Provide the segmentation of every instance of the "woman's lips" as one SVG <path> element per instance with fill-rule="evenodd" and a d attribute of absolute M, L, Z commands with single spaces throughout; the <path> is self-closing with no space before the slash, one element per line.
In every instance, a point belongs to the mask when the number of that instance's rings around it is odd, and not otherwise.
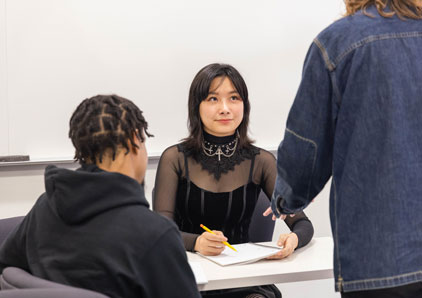
<path fill-rule="evenodd" d="M 225 124 L 230 122 L 233 120 L 231 119 L 220 119 L 215 121 L 217 121 L 217 122 Z"/>

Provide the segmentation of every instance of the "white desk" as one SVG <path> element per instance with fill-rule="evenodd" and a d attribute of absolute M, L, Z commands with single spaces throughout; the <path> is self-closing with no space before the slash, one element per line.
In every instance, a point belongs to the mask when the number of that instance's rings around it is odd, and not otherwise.
<path fill-rule="evenodd" d="M 241 265 L 235 265 L 223 267 L 216 264 L 196 254 L 188 252 L 188 257 L 189 261 L 193 261 L 200 262 L 203 269 L 208 280 L 207 284 L 197 286 L 200 291 L 249 286 L 312 280 L 333 278 L 333 241 L 331 237 L 313 238 L 308 245 L 295 251 L 292 255 L 285 259 L 279 260 L 262 260 L 251 264 Z"/>

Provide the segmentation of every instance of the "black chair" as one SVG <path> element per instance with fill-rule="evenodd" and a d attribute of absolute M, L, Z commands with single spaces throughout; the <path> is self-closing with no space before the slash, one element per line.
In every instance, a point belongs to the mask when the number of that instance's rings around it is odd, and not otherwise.
<path fill-rule="evenodd" d="M 84 289 L 61 284 L 36 277 L 25 271 L 19 268 L 12 267 L 8 267 L 3 270 L 2 276 L 0 274 L 0 282 L 1 294 L 3 291 L 10 292 L 6 295 L 13 295 L 9 297 L 31 297 L 27 296 L 29 292 L 33 293 L 34 297 L 42 297 L 42 295 L 46 295 L 46 297 L 58 297 L 62 298 L 66 297 L 85 298 L 108 298 L 105 295 L 89 290 Z M 15 293 L 11 292 L 15 291 Z"/>
<path fill-rule="evenodd" d="M 93 291 L 83 289 L 64 285 L 36 277 L 21 269 L 12 267 L 9 267 L 4 269 L 0 277 L 0 298 L 24 298 L 28 297 L 35 298 L 39 297 L 48 298 L 108 298 L 107 296 Z M 21 223 L 24 216 L 0 219 L 0 247 L 11 231 Z"/>
<path fill-rule="evenodd" d="M 16 217 L 7 218 L 3 219 L 0 219 L 0 245 L 2 244 L 12 230 L 21 223 L 24 217 L 23 216 L 20 216 Z"/>
<path fill-rule="evenodd" d="M 265 217 L 261 214 L 270 206 L 270 201 L 266 195 L 262 190 L 258 198 L 254 212 L 252 216 L 250 225 L 249 230 L 249 238 L 250 242 L 261 242 L 272 241 L 273 234 L 275 225 L 275 221 L 273 221 L 271 214 Z"/>
<path fill-rule="evenodd" d="M 0 298 L 106 298 L 106 296 L 100 294 L 94 293 L 93 294 L 89 293 L 87 295 L 86 291 L 83 292 L 79 289 L 53 289 L 45 288 L 43 289 L 30 289 L 8 290 L 4 290 L 0 291 Z"/>

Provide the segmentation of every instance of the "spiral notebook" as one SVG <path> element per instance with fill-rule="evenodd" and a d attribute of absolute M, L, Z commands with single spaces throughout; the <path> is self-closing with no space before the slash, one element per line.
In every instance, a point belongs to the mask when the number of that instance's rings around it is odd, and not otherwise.
<path fill-rule="evenodd" d="M 270 256 L 275 254 L 283 248 L 272 242 L 268 243 L 259 244 L 255 243 L 248 243 L 232 245 L 237 251 L 237 252 L 227 247 L 225 249 L 220 255 L 216 256 L 207 256 L 200 254 L 203 257 L 211 261 L 216 263 L 221 266 L 236 265 L 252 263 Z"/>

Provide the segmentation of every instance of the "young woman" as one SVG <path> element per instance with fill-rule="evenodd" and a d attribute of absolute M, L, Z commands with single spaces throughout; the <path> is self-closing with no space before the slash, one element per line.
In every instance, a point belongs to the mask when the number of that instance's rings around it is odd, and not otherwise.
<path fill-rule="evenodd" d="M 248 229 L 258 196 L 261 189 L 271 198 L 276 177 L 276 162 L 273 154 L 252 145 L 247 135 L 250 107 L 246 84 L 237 70 L 230 65 L 220 64 L 212 64 L 201 69 L 192 82 L 189 95 L 189 135 L 182 143 L 172 146 L 165 150 L 158 165 L 153 202 L 154 210 L 174 220 L 182 233 L 185 247 L 187 251 L 197 251 L 205 255 L 219 255 L 224 249 L 221 241 L 228 241 L 232 244 L 249 242 Z M 288 217 L 285 221 L 293 233 L 280 235 L 278 243 L 285 248 L 277 255 L 271 258 L 283 258 L 288 256 L 298 247 L 304 246 L 311 240 L 314 227 L 302 211 L 294 217 Z M 203 292 L 203 297 L 282 297 L 275 285 Z M 199 224 L 203 224 L 216 231 L 216 235 L 203 231 Z"/>

